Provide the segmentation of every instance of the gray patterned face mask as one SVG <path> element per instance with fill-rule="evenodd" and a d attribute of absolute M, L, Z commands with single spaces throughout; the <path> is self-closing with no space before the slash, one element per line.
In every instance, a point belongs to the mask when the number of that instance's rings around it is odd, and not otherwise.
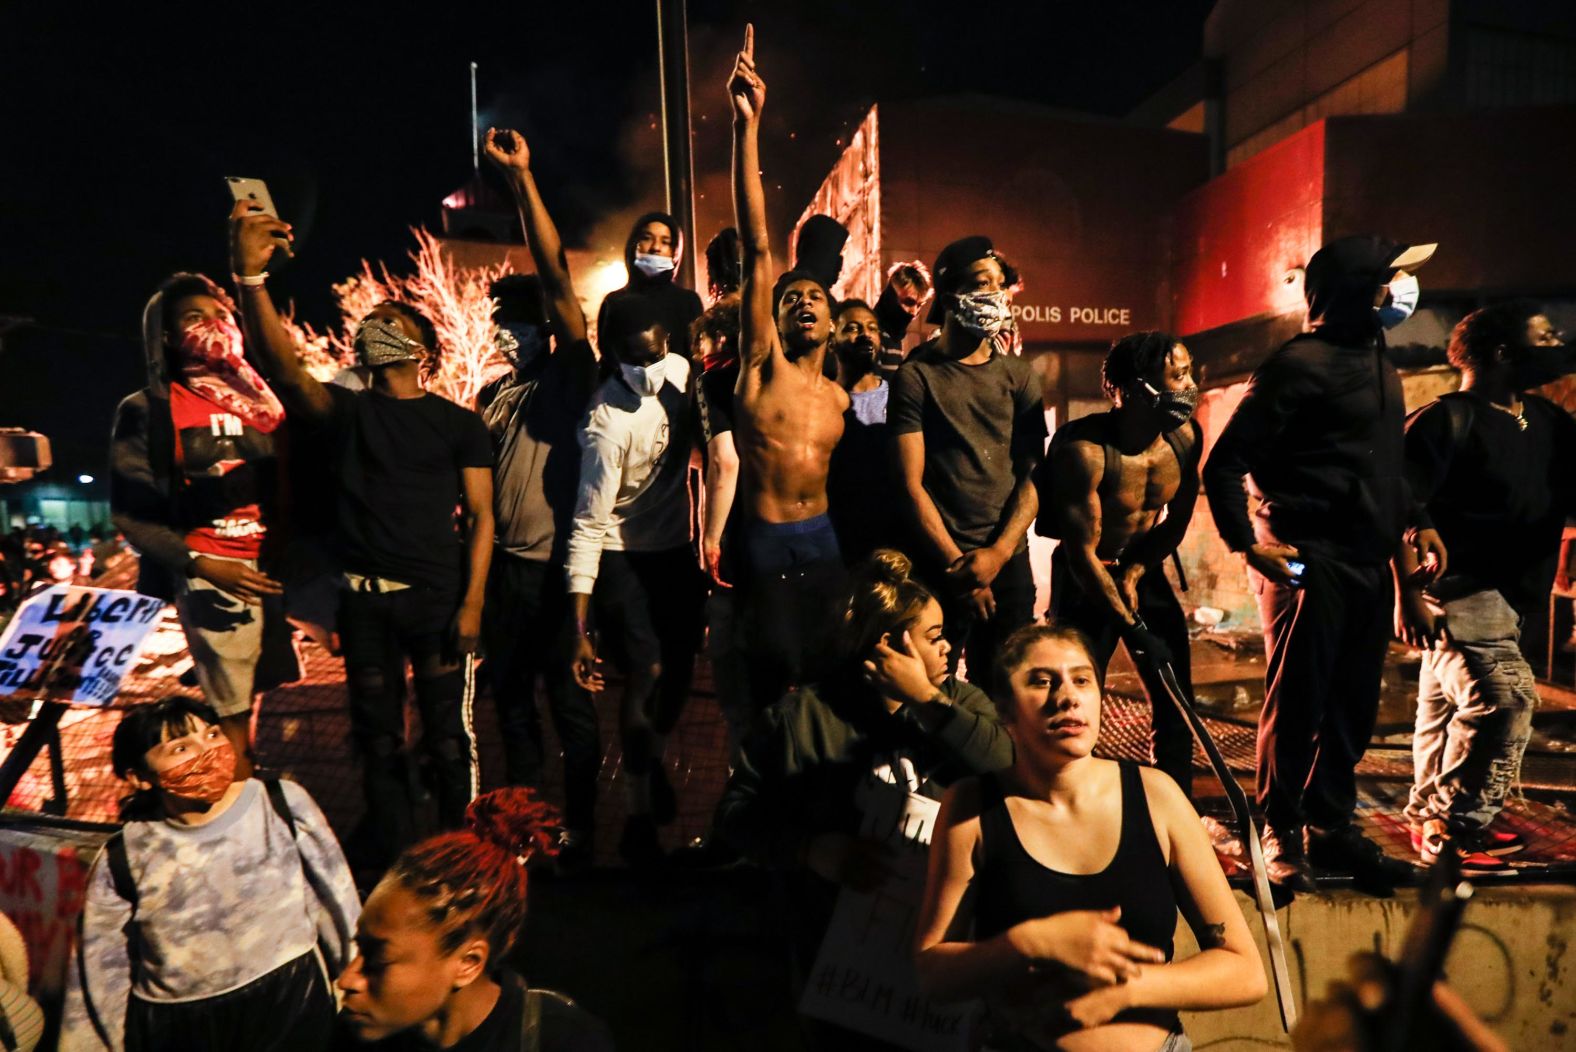
<path fill-rule="evenodd" d="M 424 349 L 421 343 L 407 336 L 396 321 L 386 318 L 367 318 L 359 326 L 353 344 L 360 364 L 371 367 L 376 367 L 411 360 L 419 360 L 423 355 Z"/>
<path fill-rule="evenodd" d="M 989 339 L 1004 329 L 1011 317 L 1008 295 L 1002 291 L 980 291 L 957 294 L 954 313 L 959 323 L 967 330 L 983 339 Z"/>

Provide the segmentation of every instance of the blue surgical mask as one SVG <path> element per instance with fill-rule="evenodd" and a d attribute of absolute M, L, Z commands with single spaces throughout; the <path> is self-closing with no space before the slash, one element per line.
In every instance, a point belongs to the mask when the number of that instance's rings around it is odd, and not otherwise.
<path fill-rule="evenodd" d="M 634 257 L 633 264 L 640 273 L 649 278 L 670 274 L 675 269 L 675 261 L 672 257 L 653 253 L 637 253 Z"/>
<path fill-rule="evenodd" d="M 1377 309 L 1378 320 L 1385 329 L 1394 328 L 1409 318 L 1416 310 L 1420 296 L 1420 286 L 1417 278 L 1410 274 L 1402 274 L 1388 284 L 1389 294 L 1387 302 Z"/>
<path fill-rule="evenodd" d="M 675 363 L 683 360 L 672 354 L 666 354 L 661 358 L 649 365 L 637 366 L 621 363 L 619 367 L 626 382 L 635 391 L 643 396 L 656 396 L 670 377 L 674 379 L 676 387 L 683 381 L 674 371 L 679 368 Z"/>

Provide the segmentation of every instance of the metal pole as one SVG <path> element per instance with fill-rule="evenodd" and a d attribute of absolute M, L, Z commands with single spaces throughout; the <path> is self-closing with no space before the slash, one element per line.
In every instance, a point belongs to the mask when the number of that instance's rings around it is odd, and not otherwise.
<path fill-rule="evenodd" d="M 478 64 L 473 60 L 470 64 L 471 133 L 473 152 L 473 170 L 479 173 L 479 125 L 477 95 L 477 78 Z"/>
<path fill-rule="evenodd" d="M 678 284 L 692 288 L 695 284 L 695 256 L 698 249 L 694 227 L 693 182 L 687 41 L 687 0 L 656 0 L 659 45 L 666 208 L 678 224 L 685 248 L 676 277 Z"/>

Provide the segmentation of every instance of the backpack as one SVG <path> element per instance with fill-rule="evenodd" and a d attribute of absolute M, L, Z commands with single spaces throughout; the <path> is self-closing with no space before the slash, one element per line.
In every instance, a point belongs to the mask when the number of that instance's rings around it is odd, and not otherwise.
<path fill-rule="evenodd" d="M 138 892 L 130 868 L 123 830 L 113 834 L 104 844 L 106 863 L 117 895 L 132 906 L 134 911 L 138 901 Z M 293 841 L 297 841 L 297 827 L 278 777 L 259 777 L 265 788 L 268 800 L 273 810 L 285 823 Z M 91 1023 L 106 1047 L 114 1047 L 107 1030 L 84 986 L 84 1003 Z M 84 952 L 82 927 L 84 919 L 80 914 L 77 919 L 77 949 L 79 974 L 85 974 L 85 962 L 81 956 Z M 135 940 L 129 942 L 131 949 L 131 958 L 135 964 Z M 308 884 L 312 884 L 310 872 L 306 872 Z M 135 915 L 127 928 L 135 924 Z M 303 859 L 303 871 L 307 869 Z"/>

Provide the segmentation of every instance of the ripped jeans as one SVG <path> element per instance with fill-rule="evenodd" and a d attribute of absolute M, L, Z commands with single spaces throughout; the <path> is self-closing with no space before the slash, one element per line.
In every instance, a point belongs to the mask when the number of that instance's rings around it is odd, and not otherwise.
<path fill-rule="evenodd" d="M 421 743 L 440 825 L 447 830 L 460 827 L 470 798 L 472 733 L 462 708 L 464 674 L 450 641 L 451 625 L 459 604 L 457 595 L 421 586 L 386 592 L 342 591 L 338 619 L 346 670 L 352 731 L 361 755 L 368 826 L 379 862 L 386 866 L 424 831 L 417 828 L 418 811 L 425 792 L 417 773 L 418 762 L 406 751 L 405 671 L 408 660 L 422 729 Z"/>
<path fill-rule="evenodd" d="M 1445 818 L 1455 832 L 1473 833 L 1486 827 L 1503 808 L 1508 792 L 1518 775 L 1538 702 L 1533 673 L 1519 647 L 1521 618 L 1497 590 L 1475 592 L 1444 603 L 1451 640 L 1446 649 L 1422 654 L 1417 713 L 1413 738 L 1414 780 L 1405 814 L 1416 825 L 1429 818 Z"/>

